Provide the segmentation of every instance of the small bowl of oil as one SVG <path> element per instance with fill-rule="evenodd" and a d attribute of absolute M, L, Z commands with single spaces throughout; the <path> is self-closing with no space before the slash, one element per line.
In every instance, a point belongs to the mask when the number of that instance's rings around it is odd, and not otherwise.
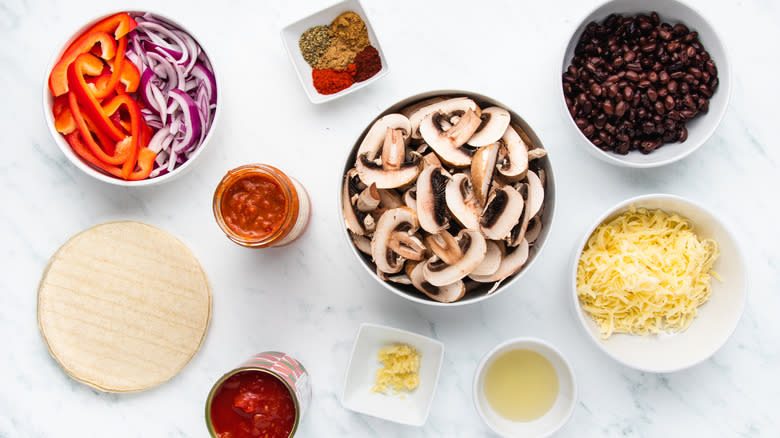
<path fill-rule="evenodd" d="M 575 377 L 568 362 L 559 350 L 543 340 L 532 338 L 515 338 L 498 345 L 485 355 L 477 368 L 473 385 L 473 397 L 476 409 L 487 425 L 498 435 L 509 438 L 519 437 L 530 438 L 548 437 L 560 429 L 572 415 L 577 399 Z"/>

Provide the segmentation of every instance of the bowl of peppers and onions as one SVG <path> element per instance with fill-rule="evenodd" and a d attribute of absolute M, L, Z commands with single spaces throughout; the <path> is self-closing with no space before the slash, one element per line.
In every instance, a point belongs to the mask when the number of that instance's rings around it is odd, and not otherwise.
<path fill-rule="evenodd" d="M 52 66 L 44 92 L 44 105 L 47 122 L 58 145 L 75 165 L 97 179 L 119 185 L 143 185 L 159 183 L 180 174 L 200 153 L 208 142 L 217 114 L 217 81 L 210 61 L 197 41 L 179 25 L 159 15 L 141 12 L 121 12 L 99 18 L 81 29 L 61 51 Z"/>

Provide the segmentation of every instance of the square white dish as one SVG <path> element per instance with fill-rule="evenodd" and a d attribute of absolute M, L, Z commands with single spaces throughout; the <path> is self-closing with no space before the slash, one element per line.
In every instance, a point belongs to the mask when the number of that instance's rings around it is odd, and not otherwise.
<path fill-rule="evenodd" d="M 312 103 L 319 104 L 338 98 L 362 88 L 384 76 L 389 72 L 387 59 L 365 11 L 358 0 L 345 0 L 288 25 L 281 30 L 281 37 L 289 57 L 295 69 L 299 79 L 307 95 Z M 381 70 L 367 80 L 355 83 L 348 88 L 336 93 L 328 95 L 319 94 L 312 84 L 312 68 L 305 60 L 299 49 L 298 41 L 302 33 L 311 27 L 321 25 L 328 26 L 340 13 L 352 11 L 358 14 L 365 22 L 368 33 L 370 44 L 377 49 L 382 63 Z"/>
<path fill-rule="evenodd" d="M 407 425 L 418 426 L 424 425 L 428 417 L 437 386 L 444 353 L 444 345 L 439 341 L 414 333 L 390 327 L 367 323 L 362 323 L 354 344 L 351 358 L 348 367 L 341 401 L 345 408 L 364 414 Z M 421 353 L 419 374 L 420 382 L 417 388 L 407 393 L 392 394 L 392 390 L 387 394 L 371 392 L 375 382 L 376 370 L 382 366 L 377 360 L 377 353 L 382 348 L 397 344 L 408 344 Z"/>

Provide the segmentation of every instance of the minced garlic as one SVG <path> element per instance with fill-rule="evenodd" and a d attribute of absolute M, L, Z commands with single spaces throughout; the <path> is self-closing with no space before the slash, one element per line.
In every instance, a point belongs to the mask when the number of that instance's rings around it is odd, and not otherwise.
<path fill-rule="evenodd" d="M 419 384 L 419 377 L 418 373 L 420 364 L 420 354 L 413 347 L 403 344 L 391 346 L 380 349 L 377 355 L 378 360 L 384 366 L 376 371 L 375 384 L 371 392 L 376 392 L 387 393 L 392 388 L 394 394 L 398 394 L 399 391 L 410 391 L 416 388 Z"/>

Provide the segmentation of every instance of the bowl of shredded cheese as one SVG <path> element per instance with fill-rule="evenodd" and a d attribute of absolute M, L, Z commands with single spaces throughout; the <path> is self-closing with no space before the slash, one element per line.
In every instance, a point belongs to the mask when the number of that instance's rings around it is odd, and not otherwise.
<path fill-rule="evenodd" d="M 652 194 L 628 199 L 611 208 L 597 220 L 580 241 L 574 254 L 571 271 L 574 311 L 589 337 L 612 358 L 630 367 L 650 372 L 673 372 L 693 366 L 710 357 L 724 344 L 736 327 L 744 308 L 746 293 L 745 269 L 738 242 L 725 224 L 706 208 L 680 197 L 662 194 Z"/>

